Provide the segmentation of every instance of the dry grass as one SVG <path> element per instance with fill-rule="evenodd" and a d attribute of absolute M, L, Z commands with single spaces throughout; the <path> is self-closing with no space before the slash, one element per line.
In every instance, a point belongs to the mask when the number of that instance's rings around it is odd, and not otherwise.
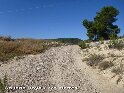
<path fill-rule="evenodd" d="M 49 40 L 43 40 L 27 39 L 16 39 L 16 40 L 9 38 L 11 37 L 6 38 L 8 37 L 4 37 L 2 38 L 1 36 L 0 41 L 0 61 L 1 61 L 3 62 L 8 60 L 16 56 L 20 56 L 28 54 L 36 54 L 44 52 L 45 50 L 51 47 L 54 47 L 62 45 L 62 43 Z"/>
<path fill-rule="evenodd" d="M 109 42 L 111 43 L 108 45 L 111 50 L 111 48 L 121 50 L 124 48 L 124 41 L 123 43 L 121 39 L 121 41 L 117 40 L 113 40 Z"/>
<path fill-rule="evenodd" d="M 102 62 L 98 65 L 98 67 L 100 70 L 104 70 L 113 66 L 115 65 L 111 62 L 105 61 L 104 61 Z"/>
<path fill-rule="evenodd" d="M 88 65 L 94 68 L 98 67 L 98 69 L 103 70 L 104 70 L 110 67 L 111 67 L 115 65 L 111 62 L 105 61 L 103 61 L 104 57 L 103 55 L 94 54 L 90 54 L 90 56 L 89 57 L 85 59 L 87 65 Z"/>
<path fill-rule="evenodd" d="M 102 61 L 104 57 L 102 55 L 92 54 L 88 57 L 90 58 L 85 59 L 87 60 L 87 63 L 85 64 L 95 67 L 93 66 L 97 66 L 101 61 L 101 59 Z"/>
<path fill-rule="evenodd" d="M 0 79 L 0 93 L 5 93 L 6 92 L 7 80 L 7 76 L 5 74 L 4 79 Z"/>
<path fill-rule="evenodd" d="M 116 75 L 120 75 L 124 73 L 124 68 L 122 67 L 118 67 L 113 69 L 112 68 L 112 72 L 116 74 Z"/>

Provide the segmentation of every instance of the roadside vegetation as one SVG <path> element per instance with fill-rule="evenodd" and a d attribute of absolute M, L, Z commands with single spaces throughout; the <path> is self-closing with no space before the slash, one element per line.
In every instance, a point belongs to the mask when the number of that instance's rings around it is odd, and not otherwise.
<path fill-rule="evenodd" d="M 116 40 L 111 40 L 108 46 L 110 49 L 115 49 L 122 50 L 124 47 L 124 42 L 122 40 L 114 39 Z"/>
<path fill-rule="evenodd" d="M 97 68 L 101 70 L 104 70 L 110 67 L 114 66 L 115 65 L 111 62 L 107 61 L 103 61 L 104 57 L 103 55 L 95 54 L 90 54 L 89 57 L 84 59 L 85 62 L 86 60 L 86 64 L 89 66 L 94 67 L 92 68 Z"/>
<path fill-rule="evenodd" d="M 119 84 L 124 78 L 123 79 L 124 71 L 124 61 L 123 57 L 124 49 L 123 50 L 124 46 L 124 38 L 118 39 L 119 38 L 116 38 L 112 39 L 106 42 L 105 40 L 103 41 L 104 40 L 97 42 L 92 42 L 96 46 L 91 47 L 91 45 L 89 42 L 90 48 L 87 48 L 86 45 L 87 43 L 84 42 L 79 45 L 82 49 L 83 53 L 83 57 L 82 61 L 86 63 L 89 66 L 95 69 L 99 69 L 100 71 L 106 73 L 107 75 L 108 71 L 110 72 L 112 76 L 111 79 L 114 78 L 116 79 L 116 84 Z M 98 45 L 96 44 L 99 43 Z M 103 43 L 104 42 L 106 43 Z"/>
<path fill-rule="evenodd" d="M 82 25 L 87 29 L 87 33 L 86 35 L 90 38 L 86 41 L 90 41 L 93 43 L 81 41 L 78 45 L 83 49 L 83 56 L 87 58 L 82 59 L 84 60 L 82 61 L 86 61 L 86 64 L 94 68 L 97 68 L 101 70 L 106 70 L 108 68 L 117 66 L 117 64 L 119 64 L 121 65 L 116 68 L 115 68 L 110 72 L 116 73 L 114 74 L 119 75 L 123 73 L 124 71 L 122 68 L 124 68 L 123 65 L 123 64 L 115 62 L 116 63 L 112 62 L 115 61 L 123 56 L 124 41 L 123 37 L 124 37 L 124 36 L 121 36 L 119 38 L 118 34 L 120 33 L 120 29 L 117 25 L 113 24 L 113 23 L 117 21 L 117 18 L 116 18 L 119 14 L 119 10 L 112 6 L 106 6 L 101 9 L 101 10 L 96 13 L 96 15 L 92 21 L 85 19 L 82 21 Z M 107 51 L 105 52 L 111 51 L 109 52 L 113 51 L 113 53 L 112 52 L 111 57 L 104 52 Z M 115 52 L 119 54 L 117 55 L 113 54 L 115 53 Z M 100 53 L 99 55 L 99 52 L 103 52 L 102 55 Z M 102 56 L 105 55 L 105 58 Z M 112 58 L 111 59 L 107 59 L 108 58 Z M 117 56 L 116 58 L 114 57 Z M 107 60 L 103 60 L 105 59 L 106 59 Z M 90 45 L 90 49 L 89 47 Z M 85 52 L 86 50 L 86 54 Z M 94 51 L 96 52 L 93 52 Z"/>
<path fill-rule="evenodd" d="M 30 54 L 36 54 L 44 52 L 45 50 L 51 47 L 55 47 L 60 46 L 65 44 L 63 43 L 51 40 L 47 40 L 33 39 L 13 39 L 10 37 L 1 36 L 0 39 L 0 61 L 3 62 L 7 61 L 8 60 L 15 57 L 16 56 L 20 56 Z"/>
<path fill-rule="evenodd" d="M 89 48 L 89 44 L 85 44 L 87 43 L 84 41 L 80 41 L 78 44 L 82 49 Z"/>
<path fill-rule="evenodd" d="M 58 41 L 62 43 L 65 43 L 71 45 L 78 44 L 81 40 L 82 39 L 74 38 L 59 38 L 57 39 L 52 39 L 50 40 Z"/>
<path fill-rule="evenodd" d="M 3 79 L 0 79 L 0 93 L 5 93 L 6 92 L 7 82 L 7 76 L 5 75 Z"/>
<path fill-rule="evenodd" d="M 88 58 L 84 60 L 87 60 L 86 64 L 93 67 L 97 66 L 101 61 L 101 59 L 102 61 L 104 57 L 101 55 L 94 54 L 90 54 Z"/>

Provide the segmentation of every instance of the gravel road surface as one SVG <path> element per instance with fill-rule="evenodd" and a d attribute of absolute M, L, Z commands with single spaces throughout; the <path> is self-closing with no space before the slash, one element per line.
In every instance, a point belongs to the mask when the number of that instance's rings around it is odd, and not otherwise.
<path fill-rule="evenodd" d="M 114 85 L 98 73 L 93 69 L 89 67 L 84 63 L 82 61 L 82 53 L 80 48 L 76 45 L 71 45 L 67 46 L 64 46 L 60 47 L 52 48 L 43 53 L 37 55 L 33 55 L 25 56 L 24 58 L 20 59 L 15 59 L 11 61 L 6 64 L 3 64 L 0 68 L 0 77 L 2 77 L 6 72 L 8 79 L 8 83 L 7 92 L 5 93 L 124 93 L 124 92 L 121 88 L 120 90 L 116 85 Z"/>

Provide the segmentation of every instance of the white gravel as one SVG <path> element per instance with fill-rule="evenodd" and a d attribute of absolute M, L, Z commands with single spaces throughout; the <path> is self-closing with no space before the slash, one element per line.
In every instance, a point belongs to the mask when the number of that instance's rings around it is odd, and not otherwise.
<path fill-rule="evenodd" d="M 124 93 L 124 90 L 114 85 L 106 79 L 96 72 L 96 70 L 94 70 L 82 62 L 82 53 L 80 49 L 77 45 L 72 45 L 68 46 L 64 46 L 60 47 L 52 48 L 48 50 L 44 53 L 36 55 L 33 55 L 25 56 L 25 58 L 17 60 L 13 60 L 5 64 L 0 67 L 0 77 L 2 78 L 5 73 L 7 74 L 8 80 L 8 87 L 6 88 L 10 88 L 12 87 L 13 89 L 7 89 L 9 90 L 5 93 Z M 19 90 L 18 88 L 21 88 L 22 87 L 26 89 L 21 89 Z M 18 89 L 14 89 L 16 86 L 17 88 Z M 33 88 L 34 86 L 35 88 L 35 89 Z M 32 88 L 34 89 L 29 89 Z"/>

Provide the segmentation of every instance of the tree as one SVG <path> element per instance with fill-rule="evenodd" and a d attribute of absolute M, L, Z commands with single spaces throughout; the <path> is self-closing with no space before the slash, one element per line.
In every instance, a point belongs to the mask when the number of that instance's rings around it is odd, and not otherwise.
<path fill-rule="evenodd" d="M 82 25 L 83 23 L 83 25 L 87 30 L 87 36 L 88 36 L 90 40 L 99 40 L 101 38 L 106 39 L 104 40 L 110 39 L 111 34 L 112 35 L 116 38 L 118 33 L 120 33 L 120 28 L 118 28 L 118 26 L 113 24 L 117 19 L 116 17 L 119 13 L 119 11 L 115 8 L 112 6 L 105 6 L 107 7 L 103 7 L 100 11 L 100 12 L 95 13 L 97 14 L 93 21 L 88 21 L 87 19 L 83 20 Z"/>

